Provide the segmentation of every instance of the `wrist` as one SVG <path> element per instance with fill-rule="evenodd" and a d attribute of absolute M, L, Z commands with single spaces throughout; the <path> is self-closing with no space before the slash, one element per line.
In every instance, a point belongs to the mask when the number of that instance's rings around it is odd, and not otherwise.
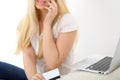
<path fill-rule="evenodd" d="M 50 36 L 52 32 L 52 30 L 49 26 L 49 28 L 45 28 L 43 31 L 43 36 L 45 37 L 46 36 Z"/>
<path fill-rule="evenodd" d="M 44 30 L 51 30 L 52 28 L 50 24 L 44 24 Z"/>
<path fill-rule="evenodd" d="M 42 24 L 45 26 L 51 26 L 52 22 L 50 21 L 46 21 Z"/>

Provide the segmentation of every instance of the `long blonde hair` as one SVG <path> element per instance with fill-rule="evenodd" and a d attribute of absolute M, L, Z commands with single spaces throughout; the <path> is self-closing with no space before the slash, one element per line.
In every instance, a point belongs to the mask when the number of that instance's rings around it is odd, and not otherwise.
<path fill-rule="evenodd" d="M 18 40 L 17 45 L 16 54 L 20 53 L 20 51 L 22 51 L 27 48 L 30 44 L 30 40 L 34 35 L 35 31 L 36 33 L 37 27 L 39 27 L 38 19 L 38 15 L 36 11 L 35 2 L 35 0 L 28 0 L 28 4 L 27 11 L 26 15 L 24 17 L 20 22 L 17 29 L 18 31 Z M 69 12 L 66 6 L 65 1 L 66 0 L 56 0 L 56 2 L 58 6 L 58 16 L 56 16 L 56 18 L 54 22 L 56 22 L 58 17 L 59 16 Z M 39 51 L 38 56 L 39 59 L 40 57 L 41 59 L 42 55 Z M 39 48 L 41 48 L 39 50 L 41 50 L 42 47 L 41 47 L 42 45 L 41 44 L 43 43 L 39 42 L 40 44 Z"/>

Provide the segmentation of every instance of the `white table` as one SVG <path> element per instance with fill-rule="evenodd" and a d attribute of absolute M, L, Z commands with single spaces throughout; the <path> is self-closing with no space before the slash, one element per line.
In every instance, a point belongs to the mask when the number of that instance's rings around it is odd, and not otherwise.
<path fill-rule="evenodd" d="M 81 71 L 75 71 L 68 74 L 62 77 L 60 80 L 120 80 L 120 66 L 119 68 L 112 72 L 112 73 L 105 75 L 93 73 Z"/>

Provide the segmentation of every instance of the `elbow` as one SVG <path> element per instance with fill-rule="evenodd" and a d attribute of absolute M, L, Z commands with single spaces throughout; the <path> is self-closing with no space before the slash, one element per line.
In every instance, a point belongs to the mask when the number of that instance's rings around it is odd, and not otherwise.
<path fill-rule="evenodd" d="M 62 62 L 59 57 L 53 60 L 50 60 L 46 61 L 46 66 L 45 70 L 48 71 L 58 68 L 62 63 Z"/>
<path fill-rule="evenodd" d="M 46 65 L 46 71 L 49 71 L 59 67 L 60 66 L 57 62 L 55 65 L 55 63 L 51 65 Z"/>

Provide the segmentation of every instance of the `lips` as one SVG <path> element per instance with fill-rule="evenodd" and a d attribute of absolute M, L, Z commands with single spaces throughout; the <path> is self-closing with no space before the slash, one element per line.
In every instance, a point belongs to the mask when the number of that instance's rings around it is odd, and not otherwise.
<path fill-rule="evenodd" d="M 44 5 L 44 1 L 42 0 L 38 0 L 38 2 L 40 5 Z"/>

